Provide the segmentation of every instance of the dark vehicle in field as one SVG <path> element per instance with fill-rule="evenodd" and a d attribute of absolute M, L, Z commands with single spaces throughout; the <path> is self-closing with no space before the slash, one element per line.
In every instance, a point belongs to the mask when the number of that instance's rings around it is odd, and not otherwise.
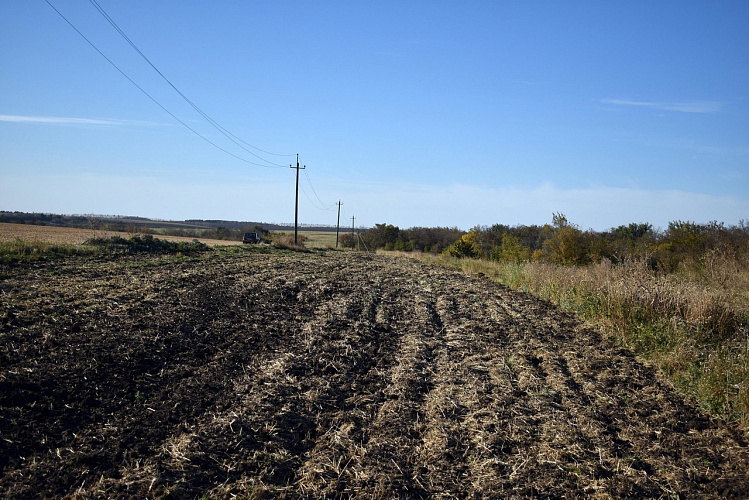
<path fill-rule="evenodd" d="M 244 243 L 257 244 L 261 241 L 259 236 L 258 233 L 254 232 L 248 232 L 244 234 L 242 241 Z"/>

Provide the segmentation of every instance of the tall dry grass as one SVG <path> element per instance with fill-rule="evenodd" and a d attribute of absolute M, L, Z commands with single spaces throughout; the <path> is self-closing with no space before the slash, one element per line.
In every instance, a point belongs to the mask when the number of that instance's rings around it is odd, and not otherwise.
<path fill-rule="evenodd" d="M 297 245 L 294 241 L 294 235 L 289 233 L 273 233 L 271 237 L 273 245 L 279 248 L 297 251 L 307 251 L 305 244 L 307 238 L 302 235 L 297 235 Z"/>
<path fill-rule="evenodd" d="M 749 429 L 749 291 L 749 261 L 710 253 L 702 262 L 683 266 L 678 272 L 666 275 L 655 273 L 642 261 L 632 261 L 616 265 L 606 260 L 584 267 L 566 266 L 540 262 L 501 263 L 470 259 L 458 259 L 425 255 L 413 255 L 425 261 L 453 267 L 472 274 L 482 273 L 512 288 L 522 290 L 554 303 L 603 329 L 656 366 L 687 394 L 695 397 L 701 406 L 712 414 L 736 421 L 745 429 Z"/>

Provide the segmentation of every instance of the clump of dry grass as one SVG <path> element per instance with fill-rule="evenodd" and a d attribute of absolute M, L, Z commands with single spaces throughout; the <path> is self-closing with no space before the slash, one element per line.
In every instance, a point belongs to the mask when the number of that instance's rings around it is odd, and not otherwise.
<path fill-rule="evenodd" d="M 664 275 L 652 271 L 644 261 L 631 261 L 617 265 L 606 260 L 584 267 L 558 265 L 544 262 L 501 263 L 479 260 L 421 256 L 423 260 L 450 266 L 472 274 L 483 274 L 513 288 L 528 292 L 575 312 L 580 318 L 596 324 L 616 336 L 620 341 L 657 365 L 678 386 L 697 399 L 704 408 L 714 414 L 739 422 L 744 429 L 749 428 L 749 285 L 749 264 L 738 258 L 710 254 L 698 265 L 684 266 L 676 273 Z"/>
<path fill-rule="evenodd" d="M 294 235 L 289 233 L 272 233 L 272 244 L 278 248 L 300 251 L 305 251 L 307 250 L 305 245 L 306 237 L 302 235 L 298 235 L 296 245 L 294 241 Z"/>

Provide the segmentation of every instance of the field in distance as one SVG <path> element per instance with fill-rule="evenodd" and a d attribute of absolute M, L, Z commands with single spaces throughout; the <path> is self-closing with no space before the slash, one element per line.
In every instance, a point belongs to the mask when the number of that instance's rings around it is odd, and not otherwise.
<path fill-rule="evenodd" d="M 304 245 L 308 248 L 335 248 L 336 242 L 336 232 L 318 231 L 298 231 L 298 235 L 304 237 Z M 293 229 L 290 230 L 277 231 L 275 230 L 270 233 L 280 233 L 293 234 Z M 340 231 L 339 238 L 345 233 L 341 232 Z"/>
<path fill-rule="evenodd" d="M 127 233 L 114 231 L 61 227 L 43 226 L 27 224 L 0 223 L 0 242 L 14 241 L 18 239 L 29 242 L 35 241 L 58 244 L 82 244 L 90 238 L 108 238 L 114 236 L 129 237 Z M 200 242 L 209 245 L 232 245 L 243 244 L 239 241 L 218 240 L 197 238 Z M 155 238 L 178 242 L 191 242 L 196 238 L 158 235 L 154 234 Z"/>
<path fill-rule="evenodd" d="M 18 239 L 25 241 L 38 241 L 59 244 L 82 244 L 88 239 L 95 237 L 104 238 L 115 236 L 128 237 L 126 233 L 114 231 L 34 225 L 27 224 L 0 223 L 0 242 L 11 241 Z M 336 240 L 336 233 L 324 231 L 299 231 L 298 235 L 305 237 L 305 247 L 310 248 L 335 248 Z M 172 236 L 153 234 L 155 238 L 178 242 L 183 241 L 189 242 L 197 239 L 201 242 L 208 245 L 238 245 L 243 243 L 239 241 Z M 280 231 L 272 231 L 272 233 L 282 233 L 293 234 L 293 229 Z M 346 233 L 340 232 L 339 237 Z"/>

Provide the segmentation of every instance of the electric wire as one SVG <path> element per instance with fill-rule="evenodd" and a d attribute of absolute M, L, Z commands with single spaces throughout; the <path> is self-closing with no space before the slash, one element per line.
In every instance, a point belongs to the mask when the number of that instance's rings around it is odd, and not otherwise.
<path fill-rule="evenodd" d="M 300 189 L 301 189 L 304 195 L 313 207 L 319 210 L 324 211 L 325 209 L 317 205 L 308 194 L 305 189 L 303 185 L 300 185 Z"/>
<path fill-rule="evenodd" d="M 300 183 L 299 187 L 302 191 L 304 195 L 313 207 L 321 211 L 331 211 L 331 209 L 325 207 L 325 205 L 321 200 L 322 206 L 318 205 L 318 203 L 310 197 L 306 190 L 304 189 L 304 185 Z M 311 185 L 310 183 L 310 187 L 312 187 Z M 314 187 L 313 190 L 314 192 Z M 319 201 L 319 196 L 318 199 Z"/>
<path fill-rule="evenodd" d="M 121 36 L 151 67 L 178 95 L 210 123 L 217 130 L 243 150 L 262 160 L 274 165 L 281 166 L 261 157 L 239 144 L 241 142 L 254 149 L 270 155 L 279 156 L 293 156 L 293 154 L 281 154 L 269 152 L 248 143 L 230 132 L 213 119 L 192 101 L 173 84 L 151 61 L 136 45 L 99 4 L 96 0 L 88 0 L 97 10 Z"/>
<path fill-rule="evenodd" d="M 184 122 L 166 108 L 133 80 L 109 58 L 57 9 L 49 0 L 45 0 L 48 5 L 75 31 L 95 50 L 121 74 L 132 84 L 137 88 L 153 102 L 178 122 L 186 128 L 209 144 L 229 155 L 239 160 L 249 164 L 265 168 L 285 168 L 285 166 L 267 165 L 259 164 L 241 157 L 227 150 L 213 142 L 209 139 L 198 132 Z"/>
<path fill-rule="evenodd" d="M 312 183 L 308 173 L 307 169 L 304 169 L 305 176 L 310 187 L 312 191 L 322 207 L 322 210 L 333 211 L 336 204 L 328 204 L 322 201 L 318 195 Z"/>

